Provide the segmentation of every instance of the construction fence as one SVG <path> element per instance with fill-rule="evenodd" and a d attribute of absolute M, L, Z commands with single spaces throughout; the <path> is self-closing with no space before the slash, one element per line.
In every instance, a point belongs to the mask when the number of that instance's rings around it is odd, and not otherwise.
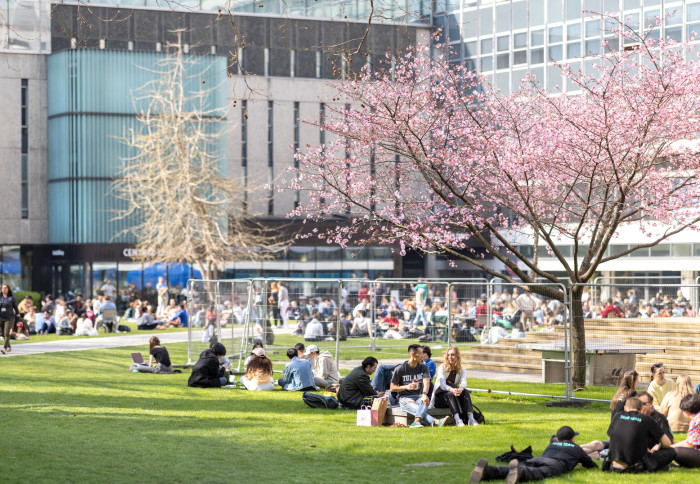
<path fill-rule="evenodd" d="M 287 363 L 286 350 L 300 342 L 330 352 L 341 369 L 350 369 L 370 354 L 384 364 L 397 364 L 407 359 L 407 345 L 417 343 L 427 345 L 438 364 L 449 346 L 458 346 L 470 380 L 547 384 L 553 385 L 520 385 L 519 391 L 501 390 L 502 392 L 565 399 L 610 400 L 626 372 L 636 369 L 640 386 L 651 381 L 651 364 L 665 363 L 666 376 L 674 379 L 683 374 L 700 381 L 700 365 L 695 359 L 696 348 L 695 327 L 700 325 L 692 303 L 698 295 L 697 284 L 637 284 L 628 280 L 621 283 L 564 286 L 551 283 L 511 284 L 483 279 L 341 279 L 259 278 L 214 281 L 194 280 L 188 281 L 188 310 L 192 323 L 189 328 L 188 359 L 192 361 L 215 340 L 226 344 L 233 365 L 240 371 L 255 342 L 261 341 L 273 363 Z M 572 392 L 583 374 L 589 391 L 581 395 Z M 469 384 L 471 390 L 495 392 Z M 574 312 L 573 303 L 581 307 Z M 573 358 L 576 350 L 581 357 Z"/>

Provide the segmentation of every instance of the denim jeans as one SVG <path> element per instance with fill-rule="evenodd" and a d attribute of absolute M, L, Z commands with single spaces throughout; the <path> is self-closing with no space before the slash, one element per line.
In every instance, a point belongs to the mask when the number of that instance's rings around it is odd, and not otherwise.
<path fill-rule="evenodd" d="M 417 325 L 419 318 L 420 318 L 423 324 L 423 326 L 427 326 L 428 324 L 425 312 L 424 307 L 423 305 L 416 305 L 416 314 L 411 326 L 415 328 Z"/>
<path fill-rule="evenodd" d="M 431 426 L 435 419 L 427 413 L 428 409 L 427 405 L 421 401 L 421 395 L 412 395 L 410 396 L 406 396 L 400 397 L 399 402 L 400 408 L 406 412 L 416 417 L 421 419 Z"/>
<path fill-rule="evenodd" d="M 389 389 L 392 376 L 393 376 L 393 372 L 397 365 L 390 365 L 380 364 L 377 368 L 373 377 L 371 381 L 371 385 L 373 389 L 377 392 L 383 392 Z"/>

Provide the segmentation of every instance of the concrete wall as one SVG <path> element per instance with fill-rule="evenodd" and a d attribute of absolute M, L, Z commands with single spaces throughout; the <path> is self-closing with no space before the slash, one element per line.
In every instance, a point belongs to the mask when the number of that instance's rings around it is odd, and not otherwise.
<path fill-rule="evenodd" d="M 0 104 L 0 116 L 3 128 L 0 132 L 0 195 L 3 201 L 0 213 L 0 244 L 29 244 L 46 243 L 48 239 L 47 141 L 46 57 L 44 55 L 3 53 L 0 56 L 0 90 L 3 100 Z M 21 79 L 28 79 L 28 177 L 29 181 L 28 218 L 22 220 L 21 193 Z"/>

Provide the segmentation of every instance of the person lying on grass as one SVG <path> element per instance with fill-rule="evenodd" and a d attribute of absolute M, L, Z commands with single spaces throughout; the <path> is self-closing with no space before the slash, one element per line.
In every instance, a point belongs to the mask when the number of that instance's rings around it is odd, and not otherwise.
<path fill-rule="evenodd" d="M 226 349 L 224 345 L 220 343 L 214 343 L 211 349 L 204 350 L 200 355 L 199 359 L 193 368 L 192 373 L 188 380 L 188 387 L 220 387 L 227 384 L 224 374 L 225 370 L 220 365 L 226 354 Z"/>
<path fill-rule="evenodd" d="M 558 476 L 571 471 L 580 463 L 587 468 L 593 468 L 598 467 L 582 448 L 575 443 L 575 436 L 579 434 L 568 426 L 563 426 L 556 432 L 556 441 L 552 441 L 543 453 L 542 457 L 536 457 L 520 462 L 516 459 L 511 460 L 508 466 L 489 466 L 487 459 L 483 458 L 478 461 L 474 470 L 470 475 L 469 482 L 474 483 L 505 478 L 507 484 L 513 484 L 520 482 L 540 480 L 545 478 Z"/>

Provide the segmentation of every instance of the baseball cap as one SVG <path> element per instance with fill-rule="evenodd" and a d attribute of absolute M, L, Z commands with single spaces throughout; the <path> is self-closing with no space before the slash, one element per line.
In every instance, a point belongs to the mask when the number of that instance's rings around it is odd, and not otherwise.
<path fill-rule="evenodd" d="M 319 348 L 315 345 L 309 345 L 306 349 L 305 354 L 315 353 L 319 352 Z"/>
<path fill-rule="evenodd" d="M 557 439 L 560 441 L 568 441 L 575 437 L 580 434 L 574 431 L 571 427 L 567 426 L 562 426 L 557 432 Z"/>
<path fill-rule="evenodd" d="M 260 347 L 252 350 L 252 353 L 258 356 L 265 356 L 265 349 Z"/>

